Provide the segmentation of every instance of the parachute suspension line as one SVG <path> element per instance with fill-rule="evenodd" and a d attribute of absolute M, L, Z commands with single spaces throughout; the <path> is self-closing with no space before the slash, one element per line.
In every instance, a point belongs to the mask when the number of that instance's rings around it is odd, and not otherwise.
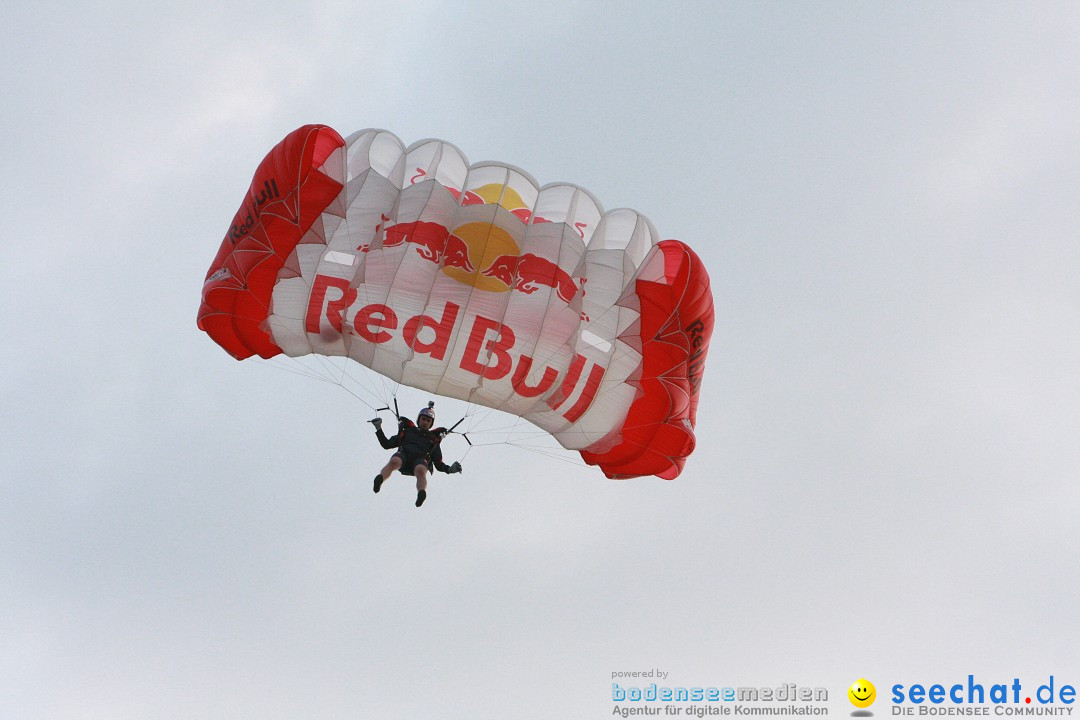
<path fill-rule="evenodd" d="M 373 396 L 380 399 L 383 399 L 375 390 L 374 386 L 369 387 L 365 382 L 364 378 L 368 378 L 369 372 L 365 370 L 361 370 L 358 376 L 349 372 L 350 363 L 353 362 L 350 357 L 343 357 L 341 363 L 341 373 L 339 377 L 340 384 L 344 387 L 344 381 L 346 378 L 357 385 L 361 387 Z"/>
<path fill-rule="evenodd" d="M 279 356 L 272 360 L 259 359 L 257 364 L 274 369 L 303 377 L 309 380 L 335 385 L 341 388 L 373 410 L 374 406 L 363 397 L 355 392 L 344 384 L 328 374 L 325 369 L 321 372 L 299 361 L 295 358 L 288 358 L 289 363 Z"/>
<path fill-rule="evenodd" d="M 285 355 L 276 356 L 275 361 L 286 356 L 291 362 L 274 362 L 264 361 L 260 363 L 315 380 L 336 384 L 368 407 L 374 410 L 375 406 L 345 385 L 344 379 L 347 378 L 362 390 L 377 398 L 381 397 L 372 387 L 368 387 L 363 380 L 349 374 L 346 364 L 351 359 L 345 356 L 340 371 L 333 364 L 328 357 L 313 353 L 304 357 L 310 358 L 317 364 L 318 368 L 301 363 L 297 358 Z M 262 301 L 261 305 L 268 317 L 271 313 L 271 309 L 268 303 Z M 312 286 L 305 279 L 310 294 Z"/>
<path fill-rule="evenodd" d="M 318 355 L 313 355 L 320 364 L 334 368 L 333 382 L 368 407 L 374 410 L 375 406 L 355 391 L 346 382 L 346 378 L 359 390 L 365 393 L 372 398 L 374 402 L 384 401 L 384 396 L 380 394 L 374 386 L 365 381 L 363 372 L 358 376 L 353 375 L 348 372 L 348 363 L 353 361 L 347 357 L 341 358 L 341 368 L 339 373 L 330 358 L 325 358 Z"/>
<path fill-rule="evenodd" d="M 484 427 L 483 423 L 491 417 L 496 409 L 471 403 L 465 417 L 454 425 L 454 429 L 467 420 L 468 429 L 462 434 L 469 446 L 469 451 L 474 447 L 508 446 L 571 464 L 577 467 L 585 467 L 584 461 L 575 452 L 555 445 L 551 435 L 545 431 L 535 428 L 520 417 L 514 417 L 511 423 L 499 423 L 494 427 Z M 534 444 L 545 440 L 553 441 L 551 445 Z M 467 435 L 481 436 L 477 439 L 470 439 Z"/>
<path fill-rule="evenodd" d="M 570 452 L 561 449 L 537 447 L 537 446 L 522 445 L 512 442 L 496 440 L 492 442 L 481 442 L 471 443 L 469 450 L 475 447 L 491 447 L 501 445 L 508 445 L 512 447 L 573 465 L 577 467 L 586 467 L 586 463 L 579 457 L 568 456 L 561 453 Z"/>
<path fill-rule="evenodd" d="M 587 464 L 582 460 L 580 456 L 575 457 L 562 455 L 557 452 L 552 450 L 526 446 L 510 443 L 511 447 L 533 453 L 547 458 L 556 460 L 582 468 L 587 467 Z"/>
<path fill-rule="evenodd" d="M 396 402 L 397 395 L 401 388 L 401 384 L 383 375 L 372 370 L 371 373 L 378 382 L 381 387 L 381 392 L 379 395 L 384 404 L 389 405 L 391 401 Z"/>
<path fill-rule="evenodd" d="M 294 358 L 288 358 L 292 363 L 287 362 L 279 357 L 269 360 L 257 357 L 251 359 L 255 364 L 296 375 L 312 380 L 328 383 L 334 383 L 332 380 L 316 372 L 302 363 L 296 362 Z"/>
<path fill-rule="evenodd" d="M 504 444 L 512 444 L 511 440 L 514 436 L 514 434 L 520 426 L 522 422 L 522 418 L 519 416 L 515 418 L 513 423 L 507 431 L 506 437 L 503 441 Z"/>
<path fill-rule="evenodd" d="M 344 365 L 339 372 L 332 361 L 331 358 L 316 354 L 307 356 L 313 358 L 324 370 L 328 377 L 338 384 L 344 386 L 344 379 L 348 376 Z"/>
<path fill-rule="evenodd" d="M 469 427 L 467 432 L 484 435 L 499 431 L 499 430 L 486 429 L 481 427 L 484 422 L 487 421 L 495 410 L 494 409 L 477 405 L 471 405 L 477 410 L 467 413 L 466 417 L 470 419 Z M 514 424 L 510 427 L 515 428 L 522 422 L 521 417 L 516 417 Z"/>

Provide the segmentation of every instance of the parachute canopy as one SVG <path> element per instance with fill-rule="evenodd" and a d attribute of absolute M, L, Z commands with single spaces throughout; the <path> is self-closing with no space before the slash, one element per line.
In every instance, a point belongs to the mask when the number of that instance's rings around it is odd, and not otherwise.
<path fill-rule="evenodd" d="M 539 185 L 523 170 L 497 162 L 471 164 L 455 146 L 439 140 L 424 140 L 407 147 L 391 132 L 365 129 L 344 139 L 327 125 L 306 125 L 289 134 L 264 158 L 205 278 L 197 324 L 235 358 L 317 354 L 348 357 L 402 384 L 513 413 L 534 423 L 612 478 L 652 475 L 676 478 L 695 445 L 694 424 L 704 362 L 714 322 L 708 276 L 696 253 L 679 240 L 661 240 L 647 218 L 628 208 L 605 213 L 590 192 L 570 184 Z"/>

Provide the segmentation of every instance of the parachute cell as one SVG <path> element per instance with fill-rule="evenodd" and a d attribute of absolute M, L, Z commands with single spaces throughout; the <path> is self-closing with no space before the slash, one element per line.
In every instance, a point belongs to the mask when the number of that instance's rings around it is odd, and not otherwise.
<path fill-rule="evenodd" d="M 530 421 L 612 477 L 677 477 L 694 446 L 695 410 L 714 317 L 708 277 L 697 255 L 684 242 L 660 239 L 648 219 L 632 210 L 605 211 L 586 190 L 570 184 L 538 185 L 526 172 L 503 163 L 470 164 L 457 147 L 435 139 L 406 146 L 390 132 L 366 129 L 344 139 L 330 127 L 309 124 L 291 133 L 265 157 L 206 277 L 197 324 L 234 357 L 317 354 L 348 357 L 399 383 L 512 413 Z"/>

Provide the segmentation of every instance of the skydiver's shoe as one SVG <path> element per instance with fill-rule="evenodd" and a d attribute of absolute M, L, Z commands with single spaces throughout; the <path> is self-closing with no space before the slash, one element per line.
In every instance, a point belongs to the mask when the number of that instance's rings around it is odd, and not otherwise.
<path fill-rule="evenodd" d="M 381 474 L 375 476 L 374 480 L 373 491 L 376 493 L 380 492 L 381 486 L 384 481 L 383 477 L 382 478 Z"/>
<path fill-rule="evenodd" d="M 417 496 L 415 504 L 416 507 L 420 507 L 424 502 L 426 498 L 426 490 L 419 490 Z"/>

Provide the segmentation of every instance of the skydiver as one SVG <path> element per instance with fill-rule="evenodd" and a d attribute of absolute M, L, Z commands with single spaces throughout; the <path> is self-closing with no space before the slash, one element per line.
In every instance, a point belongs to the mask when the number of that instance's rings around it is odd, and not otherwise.
<path fill-rule="evenodd" d="M 429 402 L 428 406 L 420 411 L 416 424 L 404 417 L 398 417 L 398 434 L 388 439 L 382 429 L 382 418 L 376 418 L 370 421 L 375 427 L 377 439 L 384 449 L 399 448 L 379 474 L 375 476 L 373 490 L 378 493 L 382 485 L 396 469 L 403 475 L 415 475 L 417 492 L 415 506 L 420 507 L 426 499 L 427 478 L 433 467 L 444 473 L 460 473 L 462 469 L 459 461 L 447 466 L 443 461 L 440 444 L 448 432 L 445 428 L 433 428 L 435 417 L 433 407 L 435 402 Z"/>

